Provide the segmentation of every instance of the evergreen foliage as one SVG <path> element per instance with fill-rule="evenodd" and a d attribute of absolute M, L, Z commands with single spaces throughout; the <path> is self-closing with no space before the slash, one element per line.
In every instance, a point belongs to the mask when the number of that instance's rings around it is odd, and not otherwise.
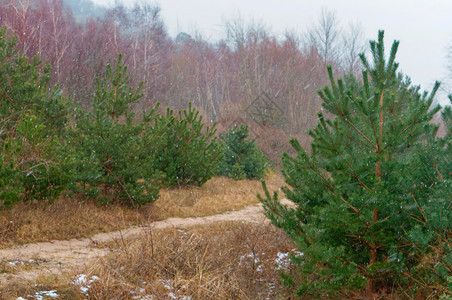
<path fill-rule="evenodd" d="M 39 199 L 50 200 L 56 197 L 64 188 L 68 180 L 65 170 L 66 166 L 66 158 L 63 154 L 61 140 L 64 127 L 67 121 L 67 105 L 59 89 L 50 87 L 50 66 L 42 64 L 39 55 L 29 59 L 16 50 L 17 39 L 8 35 L 5 26 L 0 31 L 0 145 L 1 149 L 0 160 L 0 206 L 10 207 L 13 203 L 23 199 L 28 200 Z"/>
<path fill-rule="evenodd" d="M 122 56 L 119 54 L 115 67 L 108 64 L 105 79 L 97 79 L 92 111 L 88 112 L 80 110 L 77 117 L 77 125 L 73 132 L 74 153 L 75 161 L 73 190 L 82 191 L 87 195 L 103 202 L 118 201 L 139 205 L 155 201 L 159 196 L 159 189 L 163 186 L 194 184 L 201 185 L 215 174 L 220 153 L 219 146 L 213 137 L 215 133 L 214 127 L 203 128 L 202 118 L 197 110 L 191 106 L 176 117 L 170 108 L 165 115 L 156 114 L 158 104 L 148 113 L 144 112 L 142 120 L 137 122 L 131 106 L 142 98 L 141 85 L 134 89 L 128 84 L 127 67 L 122 64 Z"/>
<path fill-rule="evenodd" d="M 417 186 L 417 199 L 423 196 L 427 197 L 428 205 L 422 206 L 423 214 L 425 223 L 423 227 L 412 233 L 411 240 L 416 240 L 424 252 L 431 253 L 428 248 L 432 246 L 436 247 L 433 253 L 435 259 L 427 260 L 423 260 L 422 268 L 418 266 L 413 272 L 421 278 L 427 275 L 435 279 L 440 278 L 444 286 L 444 290 L 448 295 L 452 296 L 451 282 L 452 274 L 452 233 L 450 229 L 452 222 L 452 115 L 451 106 L 446 106 L 441 113 L 443 123 L 446 133 L 444 137 L 436 137 L 437 126 L 427 127 L 425 131 L 426 139 L 418 145 L 418 156 L 420 163 L 420 167 L 412 175 L 417 178 L 422 178 L 422 185 Z M 447 209 L 445 214 L 441 211 Z M 451 103 L 452 106 L 452 97 L 450 97 Z"/>
<path fill-rule="evenodd" d="M 444 285 L 451 272 L 451 231 L 452 227 L 451 146 L 450 134 L 444 138 L 436 138 L 436 126 L 428 123 L 439 110 L 440 106 L 432 107 L 432 101 L 440 84 L 436 83 L 431 94 L 421 93 L 397 72 L 398 64 L 394 61 L 399 43 L 394 41 L 387 60 L 383 40 L 384 32 L 380 31 L 377 40 L 370 43 L 372 63 L 364 55 L 360 55 L 364 68 L 362 82 L 334 80 L 332 69 L 328 67 L 331 87 L 326 87 L 318 92 L 323 101 L 323 108 L 334 117 L 331 121 L 319 112 L 319 124 L 308 133 L 313 138 L 310 155 L 294 138 L 290 141 L 297 153 L 296 158 L 283 153 L 282 160 L 285 180 L 289 187 L 282 188 L 286 197 L 296 204 L 296 209 L 290 209 L 278 203 L 276 193 L 272 197 L 264 185 L 265 196 L 259 198 L 263 203 L 266 214 L 275 225 L 284 229 L 304 254 L 300 262 L 300 270 L 305 275 L 299 284 L 298 295 L 334 294 L 341 290 L 366 288 L 369 296 L 378 288 L 411 287 L 406 293 L 425 292 L 438 282 Z M 444 121 L 450 130 L 450 109 L 444 109 L 443 114 Z"/>
<path fill-rule="evenodd" d="M 136 88 L 130 86 L 126 68 L 120 54 L 114 66 L 108 65 L 105 77 L 96 81 L 91 110 L 86 111 L 74 106 L 73 122 L 68 123 L 68 106 L 59 89 L 50 87 L 50 65 L 42 66 L 40 58 L 36 56 L 29 60 L 16 50 L 17 41 L 7 35 L 3 27 L 0 31 L 0 102 L 0 141 L 2 148 L 0 159 L 0 192 L 1 206 L 8 207 L 23 199 L 54 199 L 69 185 L 70 189 L 103 202 L 119 201 L 134 205 L 152 202 L 158 198 L 161 185 L 202 184 L 215 174 L 220 154 L 220 147 L 214 138 L 215 126 L 204 128 L 198 111 L 191 106 L 176 117 L 170 108 L 165 116 L 157 115 L 158 104 L 147 113 L 143 112 L 142 120 L 137 121 L 131 107 L 140 100 L 142 83 Z"/>
<path fill-rule="evenodd" d="M 223 134 L 220 138 L 223 145 L 224 153 L 223 158 L 219 165 L 218 174 L 230 177 L 236 180 L 259 178 L 263 178 L 265 174 L 265 170 L 268 165 L 268 160 L 255 143 L 254 140 L 247 140 L 249 133 L 248 126 L 242 124 L 238 128 L 235 124 L 227 133 Z"/>
<path fill-rule="evenodd" d="M 96 78 L 96 90 L 91 112 L 78 111 L 76 127 L 73 132 L 73 141 L 75 162 L 73 190 L 83 190 L 86 195 L 96 198 L 103 202 L 118 201 L 126 202 L 132 205 L 152 202 L 158 198 L 159 183 L 158 185 L 159 174 L 154 171 L 153 157 L 146 154 L 153 145 L 152 134 L 149 133 L 149 123 L 155 119 L 157 106 L 148 113 L 141 122 L 135 122 L 135 117 L 131 109 L 133 104 L 137 102 L 142 96 L 140 93 L 141 85 L 135 89 L 128 85 L 127 67 L 122 64 L 122 56 L 119 55 L 114 68 L 109 63 L 107 67 L 106 76 L 101 80 Z"/>
<path fill-rule="evenodd" d="M 214 137 L 216 131 L 215 126 L 204 128 L 202 121 L 202 116 L 199 116 L 199 112 L 189 104 L 188 110 L 180 111 L 178 117 L 174 115 L 172 110 L 168 108 L 166 115 L 156 118 L 153 130 L 158 138 L 148 155 L 155 157 L 156 168 L 163 176 L 163 181 L 165 185 L 170 186 L 195 184 L 196 185 L 201 185 L 211 178 L 215 173 L 221 153 L 220 148 Z"/>

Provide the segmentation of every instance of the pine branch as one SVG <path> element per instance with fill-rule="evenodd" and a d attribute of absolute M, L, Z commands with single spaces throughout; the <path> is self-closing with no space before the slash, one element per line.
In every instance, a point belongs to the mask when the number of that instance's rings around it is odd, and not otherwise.
<path fill-rule="evenodd" d="M 370 144 L 376 149 L 378 149 L 377 145 L 371 142 L 371 140 L 363 133 L 347 118 L 343 116 L 343 118 L 357 133 L 361 136 Z"/>

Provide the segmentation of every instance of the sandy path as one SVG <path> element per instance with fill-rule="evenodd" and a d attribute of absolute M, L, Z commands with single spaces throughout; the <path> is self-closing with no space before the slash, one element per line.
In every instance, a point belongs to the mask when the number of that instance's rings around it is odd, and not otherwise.
<path fill-rule="evenodd" d="M 74 239 L 66 241 L 61 240 L 46 242 L 28 244 L 7 249 L 0 249 L 0 259 L 8 261 L 26 261 L 33 259 L 37 265 L 30 270 L 24 271 L 14 274 L 0 275 L 0 285 L 23 280 L 32 280 L 41 275 L 50 274 L 60 274 L 66 271 L 89 264 L 107 254 L 110 250 L 103 248 L 98 248 L 95 246 L 99 243 L 111 241 L 120 238 L 128 238 L 143 232 L 144 227 L 132 228 L 114 232 L 102 233 L 96 235 L 90 238 L 78 239 Z M 215 222 L 236 221 L 259 222 L 268 222 L 263 213 L 263 209 L 261 205 L 256 205 L 247 207 L 239 211 L 233 211 L 221 214 L 211 216 L 192 218 L 171 218 L 150 224 L 149 228 L 160 229 L 171 227 L 185 227 L 189 226 L 210 224 Z M 284 202 L 289 204 L 287 200 Z"/>

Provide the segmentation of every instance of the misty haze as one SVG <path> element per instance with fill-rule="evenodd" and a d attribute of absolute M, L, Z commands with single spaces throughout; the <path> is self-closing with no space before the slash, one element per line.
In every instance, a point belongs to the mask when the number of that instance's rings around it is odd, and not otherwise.
<path fill-rule="evenodd" d="M 446 23 L 436 32 L 410 29 L 406 22 L 431 5 L 411 3 L 406 13 L 402 4 L 368 2 L 368 8 L 346 0 L 343 5 L 329 1 L 273 4 L 206 2 L 145 2 L 130 3 L 83 0 L 0 0 L 0 201 L 0 299 L 322 299 L 452 299 L 452 39 L 443 41 Z M 432 23 L 432 29 L 444 20 L 444 13 L 438 13 L 435 20 L 428 14 L 418 24 Z M 373 28 L 380 12 L 387 11 L 380 28 Z M 294 23 L 295 9 L 300 9 L 299 24 L 293 28 L 283 27 Z M 448 11 L 450 3 L 428 12 Z M 400 26 L 392 18 L 400 13 Z"/>

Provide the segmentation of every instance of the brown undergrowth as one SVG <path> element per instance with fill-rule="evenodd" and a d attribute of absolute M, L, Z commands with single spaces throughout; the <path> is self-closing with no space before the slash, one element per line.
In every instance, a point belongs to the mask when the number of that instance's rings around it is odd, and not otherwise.
<path fill-rule="evenodd" d="M 247 206 L 258 204 L 259 202 L 256 195 L 263 192 L 260 180 L 244 180 L 236 181 L 232 179 L 224 177 L 217 177 L 210 180 L 200 187 L 183 187 L 175 189 L 164 189 L 160 191 L 160 198 L 154 203 L 149 206 L 149 210 L 150 214 L 159 219 L 165 219 L 169 217 L 198 217 L 212 215 L 234 210 L 239 210 Z M 270 190 L 278 190 L 284 183 L 281 175 L 273 173 L 267 174 L 266 181 Z"/>
<path fill-rule="evenodd" d="M 89 201 L 85 201 L 75 198 L 62 198 L 49 205 L 44 203 L 20 203 L 10 210 L 0 211 L 0 248 L 4 248 L 19 244 L 55 240 L 65 240 L 75 238 L 89 237 L 97 233 L 111 231 L 146 224 L 153 221 L 165 219 L 169 217 L 191 217 L 211 215 L 233 210 L 238 210 L 249 205 L 258 204 L 256 194 L 263 191 L 259 180 L 251 180 L 235 181 L 231 179 L 222 177 L 217 177 L 210 180 L 200 187 L 183 187 L 176 189 L 162 189 L 160 199 L 153 203 L 142 207 L 136 210 L 130 207 L 115 204 L 103 205 Z M 266 179 L 271 189 L 278 189 L 283 183 L 281 176 L 271 172 Z"/>
<path fill-rule="evenodd" d="M 0 212 L 0 247 L 4 248 L 19 244 L 55 240 L 61 240 L 86 237 L 100 232 L 104 232 L 116 230 L 127 227 L 141 224 L 143 220 L 142 214 L 138 213 L 133 210 L 116 205 L 100 205 L 91 201 L 83 201 L 74 198 L 70 199 L 59 199 L 50 205 L 43 203 L 19 203 L 13 209 Z"/>
<path fill-rule="evenodd" d="M 193 227 L 143 230 L 140 235 L 128 240 L 120 239 L 106 245 L 113 251 L 88 268 L 58 278 L 52 277 L 40 278 L 35 284 L 25 285 L 20 288 L 11 286 L 5 295 L 12 298 L 28 294 L 32 295 L 44 290 L 48 291 L 53 290 L 61 297 L 75 299 L 225 299 L 288 299 L 293 291 L 283 287 L 279 274 L 281 270 L 291 271 L 292 266 L 288 257 L 289 253 L 297 253 L 287 237 L 283 232 L 269 224 L 264 224 L 237 222 L 227 222 Z M 86 279 L 85 284 L 76 284 L 80 274 L 84 274 Z M 82 292 L 81 288 L 87 288 Z"/>

